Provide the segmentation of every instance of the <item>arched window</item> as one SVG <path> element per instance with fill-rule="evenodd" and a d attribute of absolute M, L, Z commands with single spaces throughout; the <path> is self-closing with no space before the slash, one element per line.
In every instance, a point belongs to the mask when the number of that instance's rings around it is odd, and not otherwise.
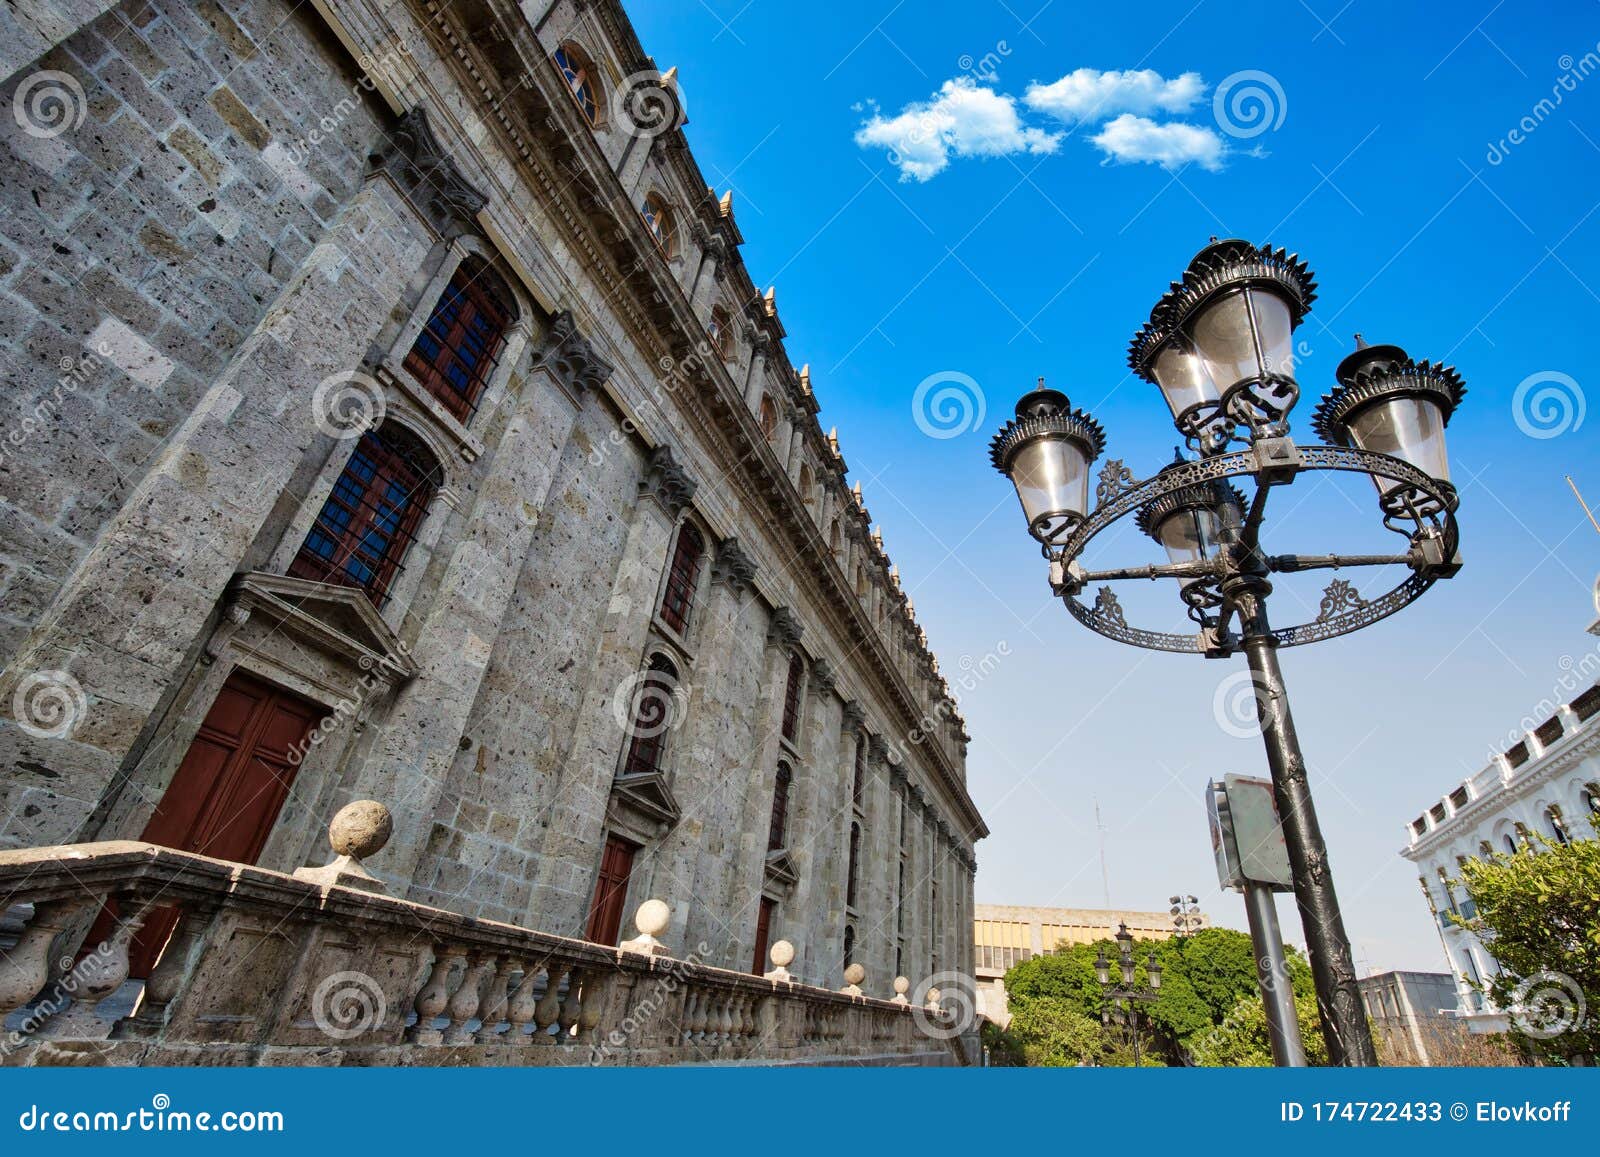
<path fill-rule="evenodd" d="M 1580 792 L 1580 800 L 1592 819 L 1600 816 L 1600 783 L 1591 782 L 1584 784 Z"/>
<path fill-rule="evenodd" d="M 685 522 L 680 528 L 668 572 L 661 608 L 662 618 L 676 631 L 682 634 L 687 627 L 700 568 L 705 552 L 703 536 L 692 523 Z"/>
<path fill-rule="evenodd" d="M 1504 837 L 1504 841 L 1506 848 L 1507 854 L 1515 854 L 1518 850 L 1516 842 L 1511 834 L 1507 833 Z"/>
<path fill-rule="evenodd" d="M 726 309 L 719 305 L 712 308 L 706 331 L 712 348 L 720 358 L 727 360 L 730 355 L 732 327 L 730 317 Z"/>
<path fill-rule="evenodd" d="M 675 224 L 671 210 L 660 195 L 651 192 L 646 198 L 641 212 L 648 229 L 662 253 L 669 258 L 675 254 Z"/>
<path fill-rule="evenodd" d="M 800 689 L 803 672 L 803 663 L 798 653 L 791 654 L 787 673 L 782 720 L 782 736 L 792 742 L 796 740 L 799 719 Z"/>
<path fill-rule="evenodd" d="M 778 427 L 778 415 L 776 406 L 769 397 L 763 396 L 759 409 L 759 423 L 764 437 L 770 443 L 775 440 Z"/>
<path fill-rule="evenodd" d="M 458 267 L 404 361 L 405 367 L 456 418 L 465 422 L 475 409 L 495 367 L 512 312 L 509 294 L 482 262 L 469 261 Z"/>
<path fill-rule="evenodd" d="M 658 653 L 653 655 L 644 673 L 635 686 L 633 697 L 633 722 L 630 728 L 630 744 L 623 768 L 624 774 L 647 774 L 661 771 L 666 735 L 677 723 L 679 673 L 672 661 L 665 655 Z"/>
<path fill-rule="evenodd" d="M 856 935 L 854 927 L 847 925 L 844 932 L 843 945 L 843 964 L 846 968 L 854 962 Z"/>
<path fill-rule="evenodd" d="M 785 848 L 790 790 L 792 785 L 793 773 L 787 762 L 780 761 L 778 766 L 772 803 L 768 847 L 768 851 L 776 851 Z"/>
<path fill-rule="evenodd" d="M 854 768 L 852 790 L 852 798 L 854 806 L 858 810 L 862 809 L 863 803 L 866 768 L 865 737 L 858 735 L 855 750 Z"/>
<path fill-rule="evenodd" d="M 594 67 L 584 51 L 569 42 L 556 49 L 554 58 L 566 81 L 570 92 L 582 113 L 591 126 L 598 125 L 601 105 L 598 81 Z"/>
<path fill-rule="evenodd" d="M 841 555 L 842 537 L 839 523 L 836 518 L 831 524 L 829 534 L 829 544 L 831 553 L 837 558 Z"/>
<path fill-rule="evenodd" d="M 808 464 L 802 462 L 799 474 L 799 489 L 803 504 L 809 507 L 813 504 L 813 498 L 814 480 L 812 472 Z"/>
<path fill-rule="evenodd" d="M 361 437 L 288 571 L 296 577 L 357 587 L 365 591 L 375 605 L 382 607 L 388 596 L 441 477 L 437 462 L 414 434 L 391 422 Z"/>
<path fill-rule="evenodd" d="M 847 907 L 855 908 L 857 903 L 859 857 L 862 831 L 859 823 L 852 823 L 850 833 L 849 854 L 847 876 Z"/>
<path fill-rule="evenodd" d="M 1570 842 L 1564 819 L 1559 805 L 1551 805 L 1545 809 L 1544 818 L 1554 839 L 1560 844 L 1565 845 Z"/>

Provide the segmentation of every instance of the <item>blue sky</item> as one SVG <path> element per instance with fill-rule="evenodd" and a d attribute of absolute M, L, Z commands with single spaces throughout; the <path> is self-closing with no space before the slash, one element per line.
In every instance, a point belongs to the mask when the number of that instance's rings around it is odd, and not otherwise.
<path fill-rule="evenodd" d="M 1170 458 L 1175 434 L 1155 390 L 1127 373 L 1123 351 L 1155 299 L 1211 235 L 1237 236 L 1297 250 L 1315 269 L 1320 295 L 1301 331 L 1299 438 L 1355 331 L 1460 368 L 1470 391 L 1449 429 L 1467 568 L 1399 616 L 1349 638 L 1284 653 L 1284 664 L 1359 967 L 1441 969 L 1444 960 L 1410 866 L 1397 855 L 1405 823 L 1486 762 L 1488 751 L 1600 640 L 1586 634 L 1600 546 L 1563 476 L 1600 504 L 1600 372 L 1587 354 L 1600 321 L 1600 5 L 1545 5 L 1540 19 L 1491 0 L 1431 6 L 1339 0 L 1116 6 L 1030 0 L 806 5 L 642 0 L 629 6 L 647 52 L 680 72 L 696 157 L 719 193 L 731 185 L 753 279 L 775 287 L 793 359 L 810 363 L 818 396 L 947 674 L 1003 649 L 999 669 L 961 697 L 972 732 L 968 782 L 994 833 L 979 846 L 979 901 L 1098 907 L 1104 901 L 1093 803 L 1102 811 L 1112 904 L 1161 909 L 1174 891 L 1194 892 L 1219 922 L 1243 927 L 1241 902 L 1217 889 L 1200 797 L 1207 778 L 1227 771 L 1264 775 L 1259 739 L 1231 736 L 1213 717 L 1216 689 L 1240 664 L 1131 650 L 1084 631 L 1054 602 L 1008 486 L 986 463 L 986 439 L 1040 374 L 1104 423 L 1113 455 L 1145 477 Z M 1367 482 L 1298 482 L 1268 526 L 1272 550 L 1385 550 Z M 943 371 L 970 375 L 985 413 L 930 438 L 912 411 L 918 383 Z M 1277 623 L 1313 618 L 1324 577 L 1285 581 L 1273 601 Z M 1183 629 L 1176 599 L 1136 587 L 1123 601 L 1144 626 Z M 1101 561 L 1152 562 L 1156 548 L 1130 532 L 1107 542 Z M 1546 387 L 1566 399 L 1540 418 L 1528 402 Z M 1284 904 L 1285 935 L 1300 940 L 1297 917 Z"/>

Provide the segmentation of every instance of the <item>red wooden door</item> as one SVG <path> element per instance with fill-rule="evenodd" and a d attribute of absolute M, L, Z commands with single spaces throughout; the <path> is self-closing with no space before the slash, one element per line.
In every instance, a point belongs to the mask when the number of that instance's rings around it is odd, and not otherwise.
<path fill-rule="evenodd" d="M 768 955 L 772 921 L 776 907 L 776 901 L 768 897 L 762 897 L 759 906 L 754 959 L 752 971 L 755 975 L 764 975 L 768 968 Z"/>
<path fill-rule="evenodd" d="M 327 712 L 321 707 L 237 670 L 223 686 L 141 836 L 144 841 L 220 859 L 253 865 L 258 859 L 297 771 L 296 755 L 310 731 Z M 130 955 L 130 976 L 147 977 L 175 926 L 180 911 L 174 906 L 153 911 L 134 940 Z M 104 914 L 86 944 L 96 944 L 111 929 Z"/>
<path fill-rule="evenodd" d="M 612 834 L 607 839 L 589 915 L 586 937 L 591 942 L 612 946 L 619 942 L 623 912 L 634 856 L 638 846 Z"/>

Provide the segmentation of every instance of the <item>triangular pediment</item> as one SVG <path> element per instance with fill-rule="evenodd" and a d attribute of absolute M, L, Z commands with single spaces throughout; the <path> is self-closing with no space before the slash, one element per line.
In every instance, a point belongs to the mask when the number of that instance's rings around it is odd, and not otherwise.
<path fill-rule="evenodd" d="M 681 810 L 664 776 L 658 772 L 625 774 L 617 777 L 613 784 L 613 801 L 630 807 L 656 823 L 675 824 L 681 814 Z"/>
<path fill-rule="evenodd" d="M 287 632 L 328 652 L 348 659 L 363 669 L 378 672 L 396 683 L 415 676 L 419 668 L 400 639 L 360 589 L 282 575 L 254 572 L 239 576 L 233 584 L 231 605 L 276 622 Z"/>
<path fill-rule="evenodd" d="M 768 851 L 765 863 L 765 875 L 768 882 L 786 888 L 792 887 L 798 881 L 798 869 L 788 850 L 784 849 Z"/>

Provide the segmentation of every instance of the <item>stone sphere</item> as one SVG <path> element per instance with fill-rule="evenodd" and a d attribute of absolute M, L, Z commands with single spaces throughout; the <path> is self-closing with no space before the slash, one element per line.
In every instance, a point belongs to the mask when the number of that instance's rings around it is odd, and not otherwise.
<path fill-rule="evenodd" d="M 866 972 L 863 966 L 859 963 L 850 963 L 844 970 L 844 978 L 848 984 L 858 986 L 865 980 Z"/>
<path fill-rule="evenodd" d="M 671 909 L 664 901 L 657 899 L 650 899 L 641 904 L 635 915 L 635 922 L 640 934 L 657 937 L 668 928 L 671 917 Z"/>
<path fill-rule="evenodd" d="M 786 967 L 793 962 L 795 955 L 794 946 L 789 941 L 781 939 L 772 944 L 769 954 L 772 963 L 776 966 L 781 968 Z"/>
<path fill-rule="evenodd" d="M 391 813 L 385 805 L 375 800 L 360 800 L 348 804 L 336 814 L 329 826 L 329 840 L 334 853 L 362 860 L 382 850 L 390 839 L 393 827 Z"/>
<path fill-rule="evenodd" d="M 910 988 L 910 983 L 909 979 L 903 976 L 897 976 L 893 982 L 893 988 L 896 993 L 902 995 L 906 994 Z"/>

